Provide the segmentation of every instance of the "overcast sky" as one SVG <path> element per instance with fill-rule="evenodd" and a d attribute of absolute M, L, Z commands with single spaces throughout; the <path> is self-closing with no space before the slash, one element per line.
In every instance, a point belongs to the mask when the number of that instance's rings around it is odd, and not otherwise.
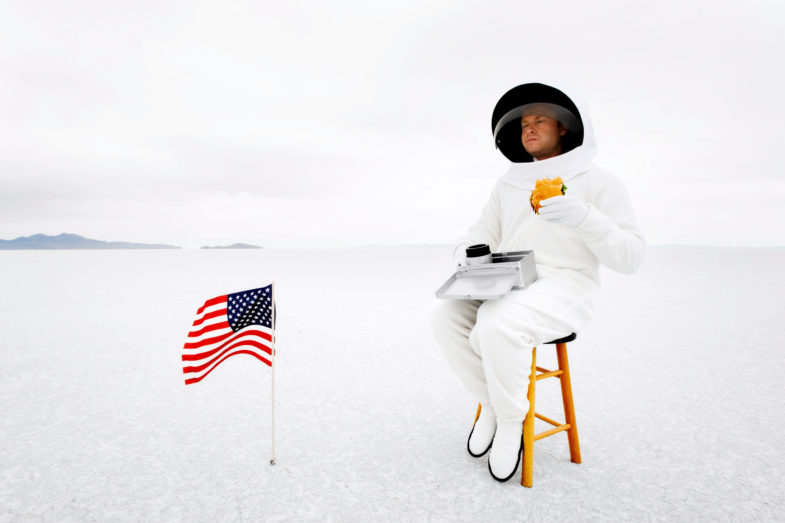
<path fill-rule="evenodd" d="M 537 81 L 576 89 L 588 102 L 598 141 L 597 164 L 615 173 L 628 187 L 643 230 L 652 244 L 785 245 L 785 181 L 783 164 L 785 105 L 785 1 L 548 2 L 368 1 L 295 2 L 185 1 L 75 2 L 4 1 L 0 11 L 0 238 L 71 232 L 99 239 L 170 243 L 186 247 L 245 242 L 271 247 L 314 247 L 377 244 L 450 243 L 475 220 L 508 161 L 493 147 L 489 115 L 498 98 L 516 84 Z"/>

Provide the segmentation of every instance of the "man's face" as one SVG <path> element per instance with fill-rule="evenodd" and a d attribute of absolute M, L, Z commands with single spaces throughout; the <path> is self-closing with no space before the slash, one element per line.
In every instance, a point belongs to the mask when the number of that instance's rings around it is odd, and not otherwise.
<path fill-rule="evenodd" d="M 561 137 L 566 133 L 566 128 L 559 122 L 555 119 L 544 115 L 527 115 L 522 117 L 521 121 L 522 129 L 522 134 L 521 138 L 523 146 L 528 153 L 538 160 L 542 160 L 556 156 L 562 153 Z"/>

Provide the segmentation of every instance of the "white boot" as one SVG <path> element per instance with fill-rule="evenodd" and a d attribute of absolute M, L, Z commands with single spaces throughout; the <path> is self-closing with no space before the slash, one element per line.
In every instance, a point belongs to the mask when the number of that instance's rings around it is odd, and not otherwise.
<path fill-rule="evenodd" d="M 496 429 L 496 416 L 494 411 L 490 406 L 482 405 L 480 415 L 475 423 L 471 432 L 467 444 L 468 453 L 474 457 L 480 457 L 487 453 L 491 446 Z"/>
<path fill-rule="evenodd" d="M 499 422 L 497 427 L 489 457 L 489 469 L 492 476 L 498 481 L 506 481 L 512 477 L 517 470 L 523 448 L 522 422 L 516 422 L 511 423 L 507 422 L 503 423 Z"/>

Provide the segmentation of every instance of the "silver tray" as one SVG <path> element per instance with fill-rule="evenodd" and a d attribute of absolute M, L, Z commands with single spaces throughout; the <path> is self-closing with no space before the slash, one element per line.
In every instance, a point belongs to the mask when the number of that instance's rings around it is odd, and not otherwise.
<path fill-rule="evenodd" d="M 514 290 L 524 289 L 537 279 L 536 268 L 533 250 L 493 253 L 491 262 L 475 265 L 459 266 L 454 273 L 436 292 L 436 298 L 453 299 L 470 299 L 485 300 L 501 298 Z"/>

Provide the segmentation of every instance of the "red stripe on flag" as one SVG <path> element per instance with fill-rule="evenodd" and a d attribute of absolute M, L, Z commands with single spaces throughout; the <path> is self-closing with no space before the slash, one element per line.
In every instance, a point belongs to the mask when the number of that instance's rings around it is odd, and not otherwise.
<path fill-rule="evenodd" d="M 193 349 L 202 347 L 206 345 L 211 345 L 211 344 L 220 342 L 233 335 L 235 332 L 227 332 L 227 333 L 211 338 L 207 338 L 198 342 L 185 343 L 183 349 Z"/>
<path fill-rule="evenodd" d="M 183 370 L 184 373 L 196 372 L 200 372 L 211 365 L 223 355 L 235 348 L 246 345 L 255 347 L 271 355 L 272 350 L 258 341 L 242 339 L 228 346 L 219 354 L 211 360 L 201 365 L 184 367 Z"/>
<path fill-rule="evenodd" d="M 189 332 L 188 336 L 189 338 L 194 337 L 198 337 L 205 333 L 225 328 L 230 328 L 230 325 L 228 321 L 224 321 L 224 322 L 212 324 L 205 327 L 200 330 L 194 331 Z"/>
<path fill-rule="evenodd" d="M 212 368 L 203 375 L 196 378 L 190 378 L 185 380 L 186 385 L 199 382 L 212 372 L 216 368 L 224 361 L 228 358 L 240 354 L 247 354 L 252 356 L 258 359 L 270 367 L 272 365 L 270 361 L 254 352 L 253 351 L 241 350 L 226 356 L 221 360 Z"/>
<path fill-rule="evenodd" d="M 187 354 L 182 355 L 182 361 L 197 361 L 211 356 L 225 347 L 229 344 L 244 336 L 258 336 L 272 343 L 272 336 L 265 332 L 253 329 L 248 330 L 240 331 L 237 336 L 227 340 L 221 345 L 213 349 L 204 352 Z M 267 348 L 265 350 L 268 354 L 272 353 L 271 349 Z"/>
<path fill-rule="evenodd" d="M 205 321 L 225 314 L 227 309 L 220 309 L 208 313 L 204 316 L 195 320 L 192 326 L 193 327 L 200 325 Z"/>
<path fill-rule="evenodd" d="M 197 316 L 203 312 L 207 308 L 214 305 L 227 302 L 228 295 L 224 295 L 218 297 L 207 300 L 197 311 Z"/>

